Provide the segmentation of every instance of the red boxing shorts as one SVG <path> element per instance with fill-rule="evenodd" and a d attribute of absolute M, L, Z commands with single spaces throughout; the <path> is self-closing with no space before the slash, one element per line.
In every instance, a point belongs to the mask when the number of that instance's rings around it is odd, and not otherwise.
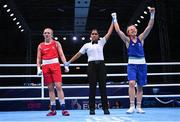
<path fill-rule="evenodd" d="M 47 84 L 57 82 L 62 82 L 62 78 L 60 64 L 58 63 L 54 63 L 50 64 L 42 65 L 42 69 L 44 80 L 45 85 L 49 85 Z"/>

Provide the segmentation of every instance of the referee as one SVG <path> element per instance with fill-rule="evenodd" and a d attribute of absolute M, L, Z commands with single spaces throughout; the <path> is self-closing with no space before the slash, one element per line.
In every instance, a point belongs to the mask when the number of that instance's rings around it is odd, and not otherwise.
<path fill-rule="evenodd" d="M 110 36 L 113 30 L 113 24 L 112 22 L 107 33 L 103 38 L 99 38 L 99 34 L 97 29 L 92 29 L 90 37 L 91 37 L 91 42 L 84 44 L 77 54 L 76 54 L 64 65 L 68 66 L 71 63 L 77 59 L 83 54 L 87 53 L 88 59 L 88 68 L 87 72 L 88 76 L 88 81 L 90 86 L 89 91 L 89 101 L 90 115 L 95 115 L 95 99 L 97 82 L 99 82 L 99 88 L 101 96 L 102 108 L 104 112 L 104 114 L 110 114 L 110 113 L 108 109 L 108 103 L 106 91 L 106 70 L 104 62 L 103 48 Z"/>

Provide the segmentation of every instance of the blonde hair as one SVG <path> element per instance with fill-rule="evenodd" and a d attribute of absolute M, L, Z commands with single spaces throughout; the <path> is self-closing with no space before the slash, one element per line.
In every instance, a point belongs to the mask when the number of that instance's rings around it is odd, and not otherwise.
<path fill-rule="evenodd" d="M 53 33 L 54 33 L 53 29 L 48 27 L 49 28 L 45 28 L 43 32 L 48 29 L 49 30 L 51 30 L 51 34 L 53 38 Z"/>
<path fill-rule="evenodd" d="M 128 36 L 129 30 L 128 31 L 129 27 L 133 26 L 134 27 L 137 29 L 135 25 L 129 25 L 128 27 L 127 25 L 126 33 Z"/>

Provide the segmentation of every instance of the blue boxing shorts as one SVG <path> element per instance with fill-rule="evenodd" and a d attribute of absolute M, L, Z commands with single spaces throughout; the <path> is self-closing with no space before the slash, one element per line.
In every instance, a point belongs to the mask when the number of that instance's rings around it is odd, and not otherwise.
<path fill-rule="evenodd" d="M 147 84 L 147 65 L 145 64 L 128 64 L 127 69 L 128 77 L 128 81 L 133 80 L 135 80 L 139 86 L 143 86 Z"/>

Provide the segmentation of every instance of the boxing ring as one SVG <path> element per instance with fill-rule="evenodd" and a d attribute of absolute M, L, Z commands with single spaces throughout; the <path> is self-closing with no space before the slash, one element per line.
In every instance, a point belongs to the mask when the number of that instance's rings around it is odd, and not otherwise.
<path fill-rule="evenodd" d="M 136 113 L 129 115 L 125 113 L 129 104 L 128 96 L 127 92 L 128 88 L 128 84 L 123 84 L 117 83 L 107 82 L 107 92 L 110 108 L 110 115 L 104 115 L 101 108 L 100 96 L 98 92 L 96 97 L 97 101 L 96 105 L 97 107 L 95 116 L 89 115 L 88 106 L 88 84 L 63 84 L 63 86 L 67 107 L 69 109 L 71 116 L 65 117 L 60 114 L 60 110 L 58 110 L 58 115 L 54 117 L 47 117 L 45 116 L 47 112 L 49 103 L 48 90 L 46 86 L 44 86 L 43 79 L 41 76 L 35 75 L 6 75 L 2 74 L 4 75 L 0 75 L 0 79 L 13 78 L 37 78 L 40 80 L 40 84 L 36 85 L 22 86 L 0 86 L 0 121 L 50 121 L 73 122 L 99 122 L 103 121 L 122 122 L 143 122 L 147 121 L 150 122 L 161 121 L 165 122 L 180 121 L 179 115 L 180 111 L 179 107 L 180 105 L 180 83 L 162 84 L 149 84 L 144 87 L 144 92 L 142 105 L 147 114 L 142 115 Z M 88 74 L 71 74 L 71 67 L 87 67 L 87 64 L 70 64 L 70 73 L 62 75 L 64 81 L 67 78 L 86 78 Z M 178 77 L 180 74 L 177 70 L 172 72 L 148 72 L 148 77 L 156 77 L 171 76 Z M 7 68 L 36 68 L 36 64 L 0 64 L 0 67 Z M 169 66 L 176 67 L 180 66 L 180 62 L 163 62 L 159 63 L 147 63 L 148 67 L 155 66 Z M 125 77 L 128 75 L 125 73 L 109 73 L 108 71 L 107 77 L 112 77 L 117 78 L 121 77 Z M 106 67 L 126 67 L 127 63 L 106 63 Z M 116 106 L 115 102 L 120 103 Z"/>

